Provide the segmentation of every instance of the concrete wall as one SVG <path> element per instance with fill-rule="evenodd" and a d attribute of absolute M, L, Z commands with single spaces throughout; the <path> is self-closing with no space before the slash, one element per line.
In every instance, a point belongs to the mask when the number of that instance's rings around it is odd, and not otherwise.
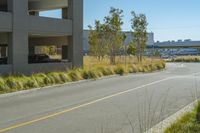
<path fill-rule="evenodd" d="M 12 72 L 12 65 L 0 65 L 0 75 L 3 74 L 8 74 Z"/>
<path fill-rule="evenodd" d="M 30 16 L 28 17 L 29 25 L 29 34 L 45 35 L 48 36 L 56 36 L 63 35 L 67 36 L 72 35 L 72 20 L 58 19 L 50 18 L 35 16 Z"/>
<path fill-rule="evenodd" d="M 62 45 L 60 46 L 64 45 L 68 45 L 69 44 L 68 37 L 62 36 L 64 37 L 29 37 L 29 44 L 30 46 L 39 45 Z"/>
<path fill-rule="evenodd" d="M 66 71 L 70 68 L 72 67 L 72 63 L 70 62 L 63 62 L 59 63 L 46 63 L 34 64 L 30 64 L 27 66 L 29 71 L 27 71 L 27 75 L 28 74 L 43 72 L 53 72 L 51 71 L 55 72 Z"/>

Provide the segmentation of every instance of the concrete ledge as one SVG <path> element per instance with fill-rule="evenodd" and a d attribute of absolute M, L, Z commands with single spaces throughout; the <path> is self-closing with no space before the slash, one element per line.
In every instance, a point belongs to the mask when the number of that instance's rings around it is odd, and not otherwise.
<path fill-rule="evenodd" d="M 54 37 L 55 35 L 62 36 L 67 36 L 72 35 L 72 20 L 68 19 L 61 19 L 51 18 L 36 16 L 29 16 L 29 30 L 30 34 L 39 34 L 49 36 L 53 35 Z"/>
<path fill-rule="evenodd" d="M 42 72 L 44 73 L 49 72 L 53 72 L 66 71 L 70 69 L 71 67 L 72 69 L 72 63 L 70 62 L 60 62 L 56 63 L 46 63 L 32 64 L 28 64 L 28 73 L 38 73 Z"/>
<path fill-rule="evenodd" d="M 172 124 L 175 122 L 185 114 L 185 113 L 193 111 L 198 102 L 198 100 L 197 100 L 192 103 L 188 105 L 174 114 L 162 121 L 144 133 L 163 133 L 165 130 L 167 128 Z"/>
<path fill-rule="evenodd" d="M 0 74 L 7 74 L 12 72 L 12 65 L 0 65 Z"/>

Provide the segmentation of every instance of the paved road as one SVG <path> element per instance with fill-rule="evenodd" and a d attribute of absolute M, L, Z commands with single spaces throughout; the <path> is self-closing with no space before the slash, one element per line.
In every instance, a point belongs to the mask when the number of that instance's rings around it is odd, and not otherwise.
<path fill-rule="evenodd" d="M 9 96 L 0 96 L 0 133 L 134 133 L 140 133 L 156 124 L 160 121 L 192 102 L 197 96 L 198 98 L 200 83 L 200 64 L 192 64 L 194 63 L 186 64 L 176 63 L 167 65 L 167 70 L 161 72 L 157 72 L 149 74 L 136 74 L 124 76 L 120 76 L 104 79 L 62 86 L 60 87 L 52 87 L 52 88 Z"/>

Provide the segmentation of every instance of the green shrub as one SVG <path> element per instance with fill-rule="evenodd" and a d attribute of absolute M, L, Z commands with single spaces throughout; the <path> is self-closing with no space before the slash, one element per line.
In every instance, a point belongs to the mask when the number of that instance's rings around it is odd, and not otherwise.
<path fill-rule="evenodd" d="M 0 93 L 8 92 L 6 91 L 9 89 L 5 82 L 3 78 L 0 78 Z"/>
<path fill-rule="evenodd" d="M 101 72 L 103 76 L 107 76 L 115 74 L 114 73 L 112 69 L 113 68 L 107 67 L 98 67 L 97 70 Z"/>
<path fill-rule="evenodd" d="M 30 80 L 27 81 L 23 86 L 28 89 L 31 88 L 35 88 L 39 87 L 36 80 L 35 79 L 31 77 Z"/>
<path fill-rule="evenodd" d="M 63 72 L 59 73 L 60 79 L 61 79 L 63 83 L 70 82 L 71 80 L 67 74 L 68 73 L 61 73 Z"/>
<path fill-rule="evenodd" d="M 10 89 L 12 91 L 22 90 L 23 89 L 23 85 L 21 81 L 19 79 L 18 81 L 16 77 L 10 77 L 12 76 L 8 77 L 7 77 L 5 81 L 7 85 Z"/>
<path fill-rule="evenodd" d="M 66 82 L 62 80 L 64 79 L 61 79 L 60 75 L 58 74 L 60 73 L 53 72 L 49 73 L 48 72 L 46 79 L 46 84 L 58 84 Z"/>
<path fill-rule="evenodd" d="M 198 105 L 193 111 L 185 113 L 181 118 L 177 119 L 177 121 L 167 128 L 164 132 L 165 133 L 199 133 L 200 131 L 200 124 L 198 119 L 199 115 L 198 113 L 200 109 L 200 103 L 198 103 Z"/>
<path fill-rule="evenodd" d="M 47 82 L 51 82 L 45 74 L 39 73 L 38 74 L 34 74 L 33 73 L 32 78 L 36 80 L 34 81 L 36 81 L 38 86 L 40 87 L 44 87 L 45 86 L 49 83 Z"/>
<path fill-rule="evenodd" d="M 198 102 L 197 108 L 196 119 L 199 124 L 200 122 L 200 102 Z"/>
<path fill-rule="evenodd" d="M 99 77 L 97 73 L 97 70 L 89 70 L 85 69 L 82 71 L 82 75 L 83 79 L 97 79 Z"/>
<path fill-rule="evenodd" d="M 69 77 L 71 81 L 77 81 L 82 79 L 80 70 L 71 70 L 68 74 Z"/>
<path fill-rule="evenodd" d="M 116 72 L 114 73 L 121 75 L 125 74 L 125 72 L 126 72 L 124 67 L 120 66 L 117 66 L 114 71 Z"/>

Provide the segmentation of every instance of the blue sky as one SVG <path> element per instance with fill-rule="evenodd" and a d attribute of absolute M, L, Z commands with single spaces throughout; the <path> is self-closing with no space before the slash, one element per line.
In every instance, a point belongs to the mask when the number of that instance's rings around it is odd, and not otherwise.
<path fill-rule="evenodd" d="M 200 4 L 200 0 L 84 0 L 84 28 L 86 29 L 88 25 L 93 25 L 95 19 L 102 20 L 108 13 L 111 6 L 124 10 L 124 16 L 123 20 L 124 20 L 123 30 L 129 31 L 131 30 L 130 21 L 131 17 L 130 13 L 132 10 L 138 13 L 143 13 L 147 15 L 149 25 L 147 30 L 155 33 L 155 41 L 162 41 L 184 39 L 200 40 L 200 10 L 199 6 Z M 42 14 L 48 15 L 47 14 L 52 16 L 59 17 L 60 15 L 59 11 L 55 12 L 45 13 Z"/>

